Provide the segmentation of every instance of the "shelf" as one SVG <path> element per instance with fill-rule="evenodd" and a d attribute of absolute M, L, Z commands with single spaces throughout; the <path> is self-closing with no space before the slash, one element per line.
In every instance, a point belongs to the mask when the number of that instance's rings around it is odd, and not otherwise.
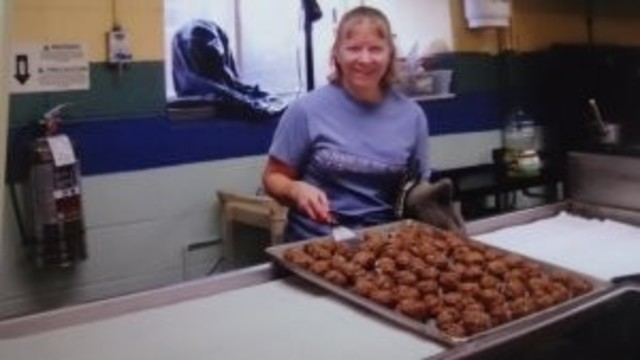
<path fill-rule="evenodd" d="M 509 200 L 518 190 L 529 196 L 541 197 L 547 203 L 558 201 L 560 197 L 557 187 L 562 182 L 557 173 L 549 168 L 543 170 L 540 175 L 529 177 L 507 177 L 503 170 L 500 166 L 491 163 L 461 168 L 444 170 L 434 172 L 433 180 L 445 177 L 451 179 L 454 185 L 456 200 L 460 201 L 464 217 L 468 219 L 498 214 L 513 210 Z M 537 187 L 543 187 L 544 191 L 539 195 L 530 194 L 530 190 Z M 493 197 L 493 208 L 486 207 L 486 197 Z"/>
<path fill-rule="evenodd" d="M 439 100 L 452 99 L 456 97 L 456 94 L 450 93 L 445 93 L 447 94 L 424 95 L 418 95 L 410 96 L 412 100 L 419 101 L 435 101 Z"/>

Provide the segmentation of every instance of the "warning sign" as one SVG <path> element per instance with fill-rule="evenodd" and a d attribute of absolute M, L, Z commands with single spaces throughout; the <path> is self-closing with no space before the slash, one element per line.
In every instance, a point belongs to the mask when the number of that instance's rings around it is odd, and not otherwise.
<path fill-rule="evenodd" d="M 46 92 L 77 90 L 85 90 L 90 88 L 89 65 L 85 48 L 83 44 L 71 43 L 55 43 L 51 44 L 17 44 L 12 47 L 10 69 L 10 93 Z"/>

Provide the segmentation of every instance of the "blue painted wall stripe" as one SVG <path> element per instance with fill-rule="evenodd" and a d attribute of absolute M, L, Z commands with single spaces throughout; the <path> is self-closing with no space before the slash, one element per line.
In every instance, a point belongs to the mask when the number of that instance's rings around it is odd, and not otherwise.
<path fill-rule="evenodd" d="M 159 167 L 263 154 L 267 152 L 277 122 L 276 118 L 259 121 L 247 121 L 215 118 L 196 120 L 171 120 L 163 116 L 151 116 L 115 120 L 95 121 L 81 121 L 63 125 L 63 131 L 72 138 L 82 165 L 82 174 L 92 175 L 149 169 Z M 420 103 L 429 118 L 431 135 L 438 135 L 492 130 L 500 126 L 500 102 L 497 94 L 491 93 L 460 94 L 452 99 Z M 24 151 L 31 137 L 26 127 L 11 128 L 7 177 L 12 181 L 23 177 L 25 160 Z"/>
<path fill-rule="evenodd" d="M 455 98 L 439 101 L 423 102 L 420 104 L 427 115 L 429 123 L 431 135 L 441 135 L 472 132 L 493 130 L 501 127 L 504 110 L 504 104 L 497 93 L 468 93 L 464 94 L 458 94 Z"/>

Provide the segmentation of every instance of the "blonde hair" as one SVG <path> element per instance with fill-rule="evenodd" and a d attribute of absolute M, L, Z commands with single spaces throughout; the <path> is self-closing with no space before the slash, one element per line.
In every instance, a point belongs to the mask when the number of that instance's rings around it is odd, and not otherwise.
<path fill-rule="evenodd" d="M 328 77 L 329 81 L 334 84 L 340 84 L 342 79 L 342 71 L 336 59 L 338 49 L 342 42 L 354 25 L 358 24 L 364 20 L 369 20 L 375 26 L 380 37 L 387 41 L 390 51 L 390 59 L 388 67 L 380 83 L 381 89 L 387 89 L 391 87 L 396 78 L 395 62 L 396 50 L 389 20 L 384 13 L 375 8 L 367 6 L 357 6 L 343 15 L 339 23 L 331 49 L 330 58 L 330 63 L 332 70 Z"/>

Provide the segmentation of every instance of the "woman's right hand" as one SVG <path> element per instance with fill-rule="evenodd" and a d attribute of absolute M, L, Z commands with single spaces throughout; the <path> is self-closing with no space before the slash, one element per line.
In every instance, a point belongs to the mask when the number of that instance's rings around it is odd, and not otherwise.
<path fill-rule="evenodd" d="M 311 219 L 317 222 L 326 223 L 330 223 L 332 219 L 330 211 L 329 201 L 324 191 L 304 181 L 295 181 L 291 184 L 290 195 L 291 199 L 299 210 L 305 214 Z"/>
<path fill-rule="evenodd" d="M 330 223 L 332 218 L 328 199 L 324 191 L 306 182 L 299 180 L 295 169 L 275 158 L 270 156 L 268 159 L 263 175 L 263 184 L 267 193 L 281 203 L 287 206 L 295 207 L 301 212 L 316 222 L 326 223 Z"/>

